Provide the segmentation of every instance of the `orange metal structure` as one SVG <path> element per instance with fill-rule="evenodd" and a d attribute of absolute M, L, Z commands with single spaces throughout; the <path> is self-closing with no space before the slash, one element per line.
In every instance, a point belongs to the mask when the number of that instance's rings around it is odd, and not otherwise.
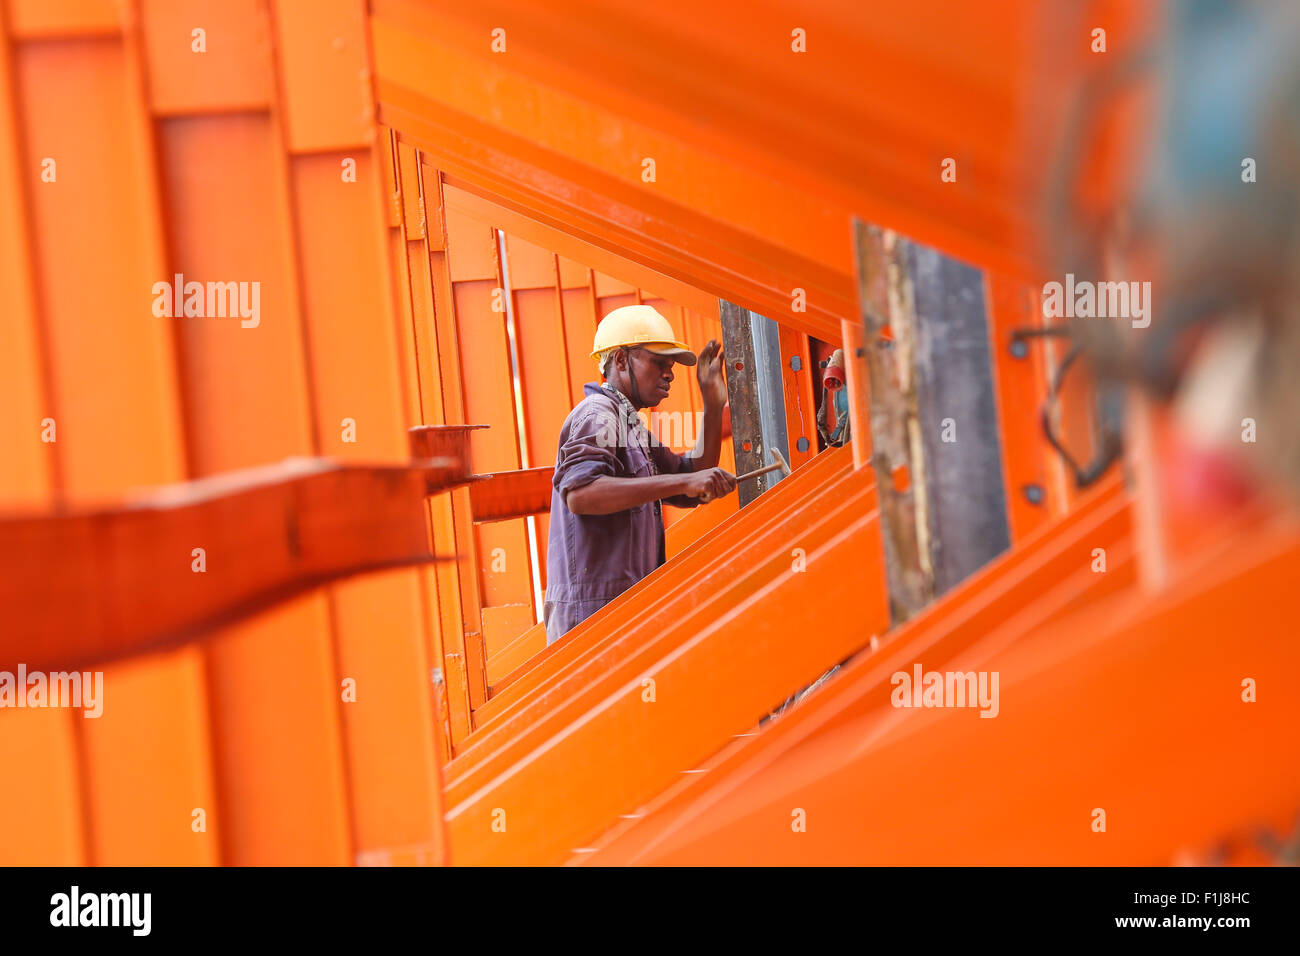
<path fill-rule="evenodd" d="M 0 758 L 27 769 L 22 786 L 0 786 L 0 864 L 705 863 L 1168 863 L 1260 822 L 1280 826 L 1300 803 L 1289 585 L 1300 565 L 1293 517 L 1274 503 L 1216 515 L 1155 508 L 1168 479 L 1137 449 L 1124 473 L 1082 492 L 1043 440 L 1038 412 L 1064 352 L 1056 340 L 1015 348 L 1015 330 L 1043 326 L 1036 295 L 1052 243 L 1035 211 L 1059 144 L 1034 117 L 1068 112 L 1073 80 L 1100 69 L 1085 37 L 1101 22 L 1117 55 L 1149 42 L 1154 6 L 1094 0 L 1060 11 L 1039 2 L 773 5 L 561 0 L 544 8 L 492 0 L 0 0 L 0 399 L 0 595 L 8 615 L 0 667 L 104 668 L 103 716 L 56 708 L 0 708 Z M 720 299 L 777 320 L 791 475 L 742 510 L 731 496 L 666 518 L 668 562 L 549 648 L 542 623 L 553 459 L 563 419 L 598 373 L 588 354 L 599 318 L 626 303 L 652 303 L 696 350 L 722 335 Z M 855 220 L 898 231 L 983 268 L 1012 551 L 892 630 L 871 457 L 864 338 L 853 247 Z M 891 707 L 891 675 L 918 665 L 1001 672 L 1004 703 L 996 721 L 965 711 Z M 854 441 L 822 450 L 815 427 L 821 356 L 845 347 Z M 1076 373 L 1061 400 L 1061 434 L 1081 458 L 1095 450 L 1090 381 Z M 661 407 L 678 452 L 693 444 L 702 400 L 691 382 Z M 1084 192 L 1104 193 L 1126 141 L 1113 130 L 1098 136 Z M 230 283 L 253 309 L 211 314 L 212 284 Z M 780 718 L 768 714 L 838 664 L 839 672 Z M 198 299 L 160 307 L 158 289 L 201 283 Z M 1235 781 L 1221 767 L 1237 753 L 1255 769 Z M 1108 837 L 1088 829 L 1094 807 L 1110 814 Z M 245 468 L 271 476 L 229 492 Z M 1243 703 L 1242 680 L 1258 683 L 1259 701 Z"/>

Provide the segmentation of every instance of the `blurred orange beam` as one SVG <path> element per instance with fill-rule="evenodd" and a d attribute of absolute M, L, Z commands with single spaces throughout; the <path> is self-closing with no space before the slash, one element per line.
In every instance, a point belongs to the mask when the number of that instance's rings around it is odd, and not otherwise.
<path fill-rule="evenodd" d="M 825 734 L 865 714 L 888 713 L 891 674 L 921 661 L 932 671 L 959 657 L 992 632 L 1019 638 L 1092 601 L 1131 585 L 1135 580 L 1129 537 L 1131 529 L 1129 506 L 1116 481 L 1111 480 L 1073 514 L 954 589 L 915 618 L 882 638 L 876 647 L 860 655 L 825 688 L 752 738 L 739 741 L 709 764 L 707 772 L 686 780 L 641 810 L 641 819 L 610 834 L 592 863 L 636 862 L 689 827 L 696 816 L 706 815 L 797 742 L 815 734 Z M 1112 559 L 1107 574 L 1093 574 L 1090 565 L 1093 547 L 1106 547 Z"/>
<path fill-rule="evenodd" d="M 486 733 L 476 752 L 451 766 L 447 797 L 451 860 L 457 863 L 542 863 L 558 861 L 615 823 L 619 813 L 634 809 L 746 730 L 802 683 L 809 683 L 888 626 L 882 574 L 878 594 L 865 593 L 861 581 L 880 565 L 873 490 L 868 472 L 847 470 L 847 453 L 837 452 L 840 480 L 822 484 L 786 479 L 675 561 L 687 577 L 671 586 L 663 568 L 644 579 L 646 587 L 631 599 L 618 599 L 604 609 L 600 629 L 583 624 L 563 644 L 588 644 L 582 659 L 549 679 L 539 693 Z M 503 809 L 508 823 L 504 834 L 493 830 L 494 816 Z M 718 582 L 715 588 L 700 589 L 701 578 Z M 793 628 L 801 640 L 789 641 Z"/>
<path fill-rule="evenodd" d="M 301 459 L 156 489 L 118 508 L 0 519 L 0 602 L 9 616 L 0 638 L 0 670 L 21 662 L 35 669 L 80 668 L 172 646 L 330 581 L 371 570 L 434 561 L 424 518 L 427 495 L 465 482 L 465 467 L 456 459 L 429 459 L 407 466 L 346 466 L 320 459 Z"/>
<path fill-rule="evenodd" d="M 854 314 L 850 219 L 856 214 L 962 258 L 1017 274 L 1029 271 L 1036 251 L 1035 200 L 1045 174 L 1039 143 L 1029 140 L 1023 119 L 1055 89 L 1041 74 L 1044 9 L 1030 0 L 1011 0 L 994 11 L 933 0 L 898 5 L 822 4 L 794 15 L 734 0 L 692 8 L 688 17 L 671 4 L 649 7 L 624 0 L 564 1 L 534 10 L 506 2 L 462 3 L 373 0 L 370 17 L 379 115 L 451 175 L 515 209 L 716 295 L 831 341 L 838 321 Z M 808 292 L 808 312 L 794 312 L 790 295 L 796 286 Z M 959 163 L 956 182 L 941 179 L 941 164 L 950 157 Z M 645 160 L 655 160 L 655 175 L 647 178 Z"/>
<path fill-rule="evenodd" d="M 1044 436 L 1038 414 L 1047 392 L 1048 372 L 1047 345 L 1040 339 L 1013 340 L 1013 330 L 1041 327 L 1045 324 L 1033 290 L 1028 284 L 993 273 L 985 273 L 985 287 L 994 383 L 998 400 L 998 430 L 1003 464 L 1009 528 L 1013 544 L 1021 542 L 1032 532 L 1066 513 L 1078 494 L 1071 481 L 1067 489 L 1061 463 Z"/>
<path fill-rule="evenodd" d="M 1300 798 L 1300 778 L 1295 773 L 1300 697 L 1287 691 L 1300 664 L 1290 599 L 1300 561 L 1297 531 L 1293 524 L 1241 536 L 1156 600 L 1135 588 L 1131 555 L 1123 592 L 1041 627 L 1029 642 L 990 641 L 961 668 L 997 670 L 1001 712 L 993 721 L 943 708 L 901 711 L 889 707 L 886 669 L 869 659 L 814 701 L 712 769 L 712 793 L 683 794 L 615 840 L 592 863 L 823 865 L 852 864 L 1044 865 L 1068 860 L 1089 865 L 1161 865 L 1207 858 L 1221 842 L 1283 819 L 1290 825 Z M 793 807 L 805 811 L 806 832 L 791 830 Z M 1245 679 L 1253 680 L 1258 698 L 1246 700 Z M 1105 831 L 1094 829 L 1098 809 L 1105 812 Z"/>

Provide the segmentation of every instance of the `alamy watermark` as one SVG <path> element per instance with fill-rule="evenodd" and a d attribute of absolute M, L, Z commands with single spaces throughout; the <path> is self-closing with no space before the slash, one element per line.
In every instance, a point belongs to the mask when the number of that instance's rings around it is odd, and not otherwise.
<path fill-rule="evenodd" d="M 20 663 L 16 672 L 0 671 L 0 708 L 40 708 L 53 707 L 82 708 L 84 718 L 100 718 L 103 712 L 103 692 L 104 676 L 102 671 L 70 672 L 56 672 L 28 671 L 25 664 Z"/>
<path fill-rule="evenodd" d="M 650 447 L 668 447 L 684 457 L 693 457 L 697 440 L 703 429 L 703 412 L 660 411 L 637 411 L 636 422 L 623 404 L 619 402 L 617 417 L 605 412 L 597 412 L 597 425 L 596 442 L 599 447 L 606 448 L 626 447 L 632 443 L 631 436 L 642 430 L 648 434 Z"/>
<path fill-rule="evenodd" d="M 1045 318 L 1113 318 L 1130 319 L 1134 328 L 1147 328 L 1151 321 L 1151 282 L 1125 281 L 1094 282 L 1087 280 L 1076 280 L 1073 273 L 1065 275 L 1065 282 L 1049 282 L 1044 284 L 1042 291 L 1042 311 Z"/>
<path fill-rule="evenodd" d="M 891 694 L 891 704 L 895 707 L 963 707 L 980 708 L 980 718 L 995 718 L 999 712 L 999 671 L 953 672 L 924 671 L 921 663 L 915 663 L 911 673 L 904 671 L 895 672 L 890 678 L 894 689 Z"/>
<path fill-rule="evenodd" d="M 152 311 L 156 317 L 241 317 L 241 328 L 256 328 L 260 323 L 260 281 L 240 281 L 210 282 L 185 281 L 184 274 L 174 274 L 172 283 L 163 281 L 155 282 L 151 290 L 154 297 Z"/>
<path fill-rule="evenodd" d="M 151 892 L 100 893 L 82 892 L 79 886 L 73 884 L 68 893 L 57 893 L 51 896 L 50 925 L 56 927 L 130 927 L 134 936 L 148 936 L 151 931 Z"/>

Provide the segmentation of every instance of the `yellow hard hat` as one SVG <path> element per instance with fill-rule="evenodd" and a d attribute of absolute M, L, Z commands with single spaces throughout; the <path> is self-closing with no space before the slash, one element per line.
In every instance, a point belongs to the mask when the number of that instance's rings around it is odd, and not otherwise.
<path fill-rule="evenodd" d="M 624 346 L 633 347 L 642 347 L 659 354 L 672 356 L 679 363 L 693 367 L 697 361 L 696 355 L 683 343 L 677 340 L 670 323 L 656 309 L 647 305 L 630 305 L 613 310 L 600 322 L 595 334 L 591 358 L 599 363 L 604 354 L 613 349 Z"/>

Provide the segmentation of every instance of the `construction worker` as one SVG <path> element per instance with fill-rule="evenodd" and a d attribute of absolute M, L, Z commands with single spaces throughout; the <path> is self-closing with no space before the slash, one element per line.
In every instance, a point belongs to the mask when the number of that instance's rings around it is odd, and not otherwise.
<path fill-rule="evenodd" d="M 637 305 L 615 309 L 597 326 L 592 353 L 605 382 L 585 384 L 585 398 L 570 412 L 561 429 L 553 481 L 544 615 L 548 646 L 666 561 L 661 501 L 687 508 L 735 490 L 735 476 L 717 466 L 721 447 L 722 413 L 727 397 L 720 344 L 711 338 L 698 357 L 676 338 L 669 322 L 651 306 Z M 670 393 L 676 365 L 695 366 L 704 407 L 699 439 L 693 451 L 681 456 L 651 437 L 636 412 L 659 405 Z"/>

